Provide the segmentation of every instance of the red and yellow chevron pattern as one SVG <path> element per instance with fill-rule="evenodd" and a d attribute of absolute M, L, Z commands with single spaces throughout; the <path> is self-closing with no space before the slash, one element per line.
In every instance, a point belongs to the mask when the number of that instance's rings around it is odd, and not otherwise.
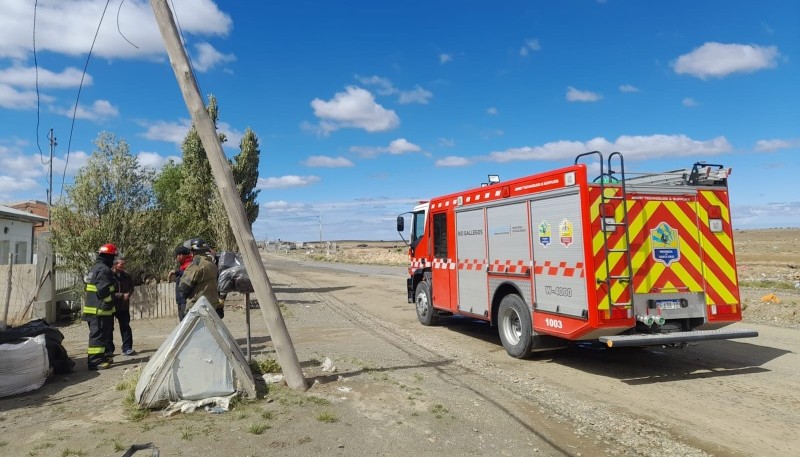
<path fill-rule="evenodd" d="M 624 253 L 612 252 L 606 257 L 600 212 L 600 187 L 590 187 L 592 241 L 599 310 L 611 310 L 613 305 L 628 304 L 632 301 L 626 283 L 621 281 L 610 281 L 610 291 L 604 281 L 607 277 L 606 262 L 609 262 L 611 276 L 624 276 L 632 273 L 635 293 L 705 292 L 707 306 L 718 306 L 717 312 L 738 314 L 739 296 L 726 190 L 701 190 L 697 194 L 669 195 L 628 194 L 627 207 L 632 271 L 627 270 L 627 259 Z M 677 258 L 665 261 L 654 254 L 654 236 L 663 227 L 671 228 L 677 235 Z M 714 233 L 709 229 L 707 207 L 720 207 L 723 221 L 723 232 Z M 613 250 L 626 249 L 623 228 L 618 228 L 608 234 L 608 247 Z M 609 201 L 617 221 L 623 221 L 622 199 Z M 606 187 L 608 195 L 619 196 L 620 188 Z"/>

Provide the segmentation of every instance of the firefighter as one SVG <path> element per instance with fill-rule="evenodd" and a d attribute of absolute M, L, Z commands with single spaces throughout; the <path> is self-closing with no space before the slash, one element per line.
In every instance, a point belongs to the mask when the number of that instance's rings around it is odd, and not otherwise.
<path fill-rule="evenodd" d="M 200 297 L 205 296 L 209 303 L 216 311 L 220 318 L 224 318 L 224 308 L 220 300 L 217 282 L 218 269 L 210 252 L 211 248 L 202 238 L 189 240 L 189 247 L 193 257 L 192 261 L 185 270 L 180 280 L 179 291 L 186 299 L 189 307 L 194 305 Z"/>
<path fill-rule="evenodd" d="M 85 278 L 85 299 L 83 311 L 83 318 L 89 325 L 89 339 L 87 351 L 88 370 L 108 369 L 113 361 L 109 356 L 106 351 L 111 349 L 110 343 L 113 337 L 114 307 L 115 278 L 111 268 L 118 252 L 116 246 L 112 244 L 104 244 L 99 248 L 97 257 L 94 264 Z"/>

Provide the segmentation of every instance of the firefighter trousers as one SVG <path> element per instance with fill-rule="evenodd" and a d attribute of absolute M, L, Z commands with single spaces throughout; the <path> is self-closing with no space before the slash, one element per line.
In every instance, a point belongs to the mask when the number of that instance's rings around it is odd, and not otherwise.
<path fill-rule="evenodd" d="M 84 315 L 84 317 L 89 327 L 89 340 L 87 350 L 87 362 L 90 369 L 96 367 L 100 364 L 107 361 L 106 355 L 106 347 L 113 337 L 113 316 Z"/>

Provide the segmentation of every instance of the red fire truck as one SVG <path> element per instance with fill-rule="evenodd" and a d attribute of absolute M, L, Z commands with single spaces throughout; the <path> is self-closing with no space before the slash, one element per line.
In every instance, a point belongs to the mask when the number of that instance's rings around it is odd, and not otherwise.
<path fill-rule="evenodd" d="M 573 165 L 504 182 L 487 183 L 476 188 L 432 199 L 397 217 L 397 229 L 403 237 L 406 218 L 410 215 L 408 301 L 415 304 L 418 318 L 423 325 L 436 325 L 442 315 L 460 315 L 489 322 L 497 327 L 502 344 L 510 355 L 521 359 L 536 351 L 561 348 L 571 341 L 591 341 L 613 346 L 683 345 L 688 342 L 758 336 L 753 330 L 722 328 L 742 319 L 731 223 L 727 182 L 730 170 L 715 164 L 695 163 L 691 169 L 626 176 L 623 155 L 616 151 L 605 160 L 599 151 L 578 155 Z M 599 164 L 599 175 L 592 180 L 587 162 Z"/>

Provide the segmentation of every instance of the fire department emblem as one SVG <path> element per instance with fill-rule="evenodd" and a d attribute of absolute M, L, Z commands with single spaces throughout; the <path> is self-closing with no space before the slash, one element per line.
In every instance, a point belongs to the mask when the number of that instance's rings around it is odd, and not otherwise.
<path fill-rule="evenodd" d="M 567 219 L 563 219 L 559 226 L 559 231 L 560 243 L 566 247 L 573 243 L 573 224 Z"/>
<path fill-rule="evenodd" d="M 678 231 L 665 222 L 661 222 L 655 229 L 650 230 L 653 259 L 668 266 L 672 263 L 680 260 L 680 255 L 679 236 Z"/>
<path fill-rule="evenodd" d="M 549 223 L 544 219 L 538 226 L 538 238 L 539 242 L 542 246 L 547 247 L 551 242 L 551 228 Z"/>

